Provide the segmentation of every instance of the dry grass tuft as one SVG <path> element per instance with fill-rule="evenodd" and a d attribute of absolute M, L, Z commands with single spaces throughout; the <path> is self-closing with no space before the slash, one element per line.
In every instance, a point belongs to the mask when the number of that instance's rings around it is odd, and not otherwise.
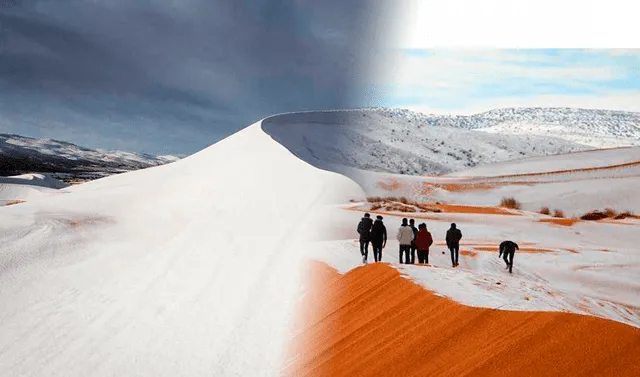
<path fill-rule="evenodd" d="M 500 207 L 512 209 L 521 209 L 521 203 L 518 201 L 513 197 L 503 197 L 500 203 Z"/>
<path fill-rule="evenodd" d="M 405 212 L 410 213 L 417 212 L 415 208 L 410 206 L 398 205 L 390 205 L 386 207 L 387 212 L 388 211 L 395 212 Z"/>
<path fill-rule="evenodd" d="M 549 215 L 551 214 L 551 210 L 546 205 L 539 210 L 539 213 L 545 215 Z"/>
<path fill-rule="evenodd" d="M 563 211 L 558 209 L 554 209 L 553 213 L 553 217 L 558 218 L 565 218 L 565 215 Z"/>
<path fill-rule="evenodd" d="M 625 212 L 619 214 L 614 217 L 614 219 L 618 220 L 630 218 L 636 219 L 640 219 L 640 216 L 633 213 L 629 211 L 625 211 Z"/>
<path fill-rule="evenodd" d="M 583 220 L 592 221 L 596 221 L 606 219 L 611 219 L 618 220 L 630 218 L 636 219 L 640 219 L 640 216 L 637 215 L 629 211 L 627 211 L 620 213 L 611 208 L 607 208 L 601 211 L 597 210 L 591 211 L 579 217 Z"/>
<path fill-rule="evenodd" d="M 602 211 L 595 210 L 590 212 L 589 212 L 581 216 L 580 219 L 590 221 L 595 221 L 604 219 L 609 217 Z"/>

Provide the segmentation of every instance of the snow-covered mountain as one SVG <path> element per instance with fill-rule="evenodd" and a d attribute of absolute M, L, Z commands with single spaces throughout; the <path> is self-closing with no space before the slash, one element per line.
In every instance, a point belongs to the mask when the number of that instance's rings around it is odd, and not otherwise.
<path fill-rule="evenodd" d="M 401 109 L 375 109 L 380 113 L 391 119 L 403 118 L 417 124 L 475 130 L 501 134 L 552 136 L 594 147 L 613 147 L 631 145 L 640 145 L 640 113 L 619 111 L 569 108 L 502 108 L 468 116 L 423 114 Z"/>
<path fill-rule="evenodd" d="M 640 145 L 640 114 L 608 111 L 568 109 L 504 109 L 471 116 L 451 116 L 429 115 L 401 109 L 374 108 L 336 111 L 312 112 L 279 115 L 265 120 L 264 127 L 286 127 L 286 132 L 271 132 L 283 144 L 296 146 L 294 153 L 306 160 L 360 169 L 403 174 L 422 175 L 443 174 L 476 166 L 521 158 L 565 153 L 591 149 L 595 147 L 615 147 L 623 145 Z"/>
<path fill-rule="evenodd" d="M 59 172 L 63 173 L 82 172 L 100 172 L 115 173 L 125 171 L 136 170 L 165 164 L 176 161 L 180 157 L 172 156 L 156 156 L 127 152 L 85 148 L 68 142 L 48 139 L 38 139 L 10 134 L 0 134 L 0 175 L 10 175 L 33 172 Z"/>

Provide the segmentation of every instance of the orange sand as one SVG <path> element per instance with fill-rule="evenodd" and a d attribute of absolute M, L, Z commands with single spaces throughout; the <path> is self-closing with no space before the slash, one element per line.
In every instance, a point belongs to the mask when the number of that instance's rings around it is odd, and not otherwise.
<path fill-rule="evenodd" d="M 461 250 L 459 251 L 460 255 L 472 257 L 476 257 L 477 256 L 477 252 L 466 250 Z"/>
<path fill-rule="evenodd" d="M 574 224 L 582 222 L 582 221 L 578 219 L 560 218 L 544 218 L 546 219 L 542 219 L 538 220 L 538 222 L 549 223 L 556 225 L 567 226 L 573 226 Z"/>
<path fill-rule="evenodd" d="M 518 251 L 516 252 L 525 253 L 551 253 L 555 252 L 554 250 L 550 249 L 538 248 L 524 247 L 520 247 Z M 484 246 L 474 246 L 473 249 L 477 251 L 481 251 L 498 252 L 498 248 L 496 245 L 495 247 L 489 246 L 490 247 Z"/>
<path fill-rule="evenodd" d="M 497 215 L 517 216 L 519 213 L 505 208 L 484 206 L 463 205 L 447 204 L 442 204 L 428 203 L 429 207 L 440 210 L 443 213 L 457 213 L 474 214 Z M 383 211 L 379 210 L 371 210 L 371 212 L 382 214 L 393 215 L 390 211 Z M 346 209 L 352 210 L 368 212 L 370 211 L 359 208 L 350 207 Z M 433 219 L 437 220 L 442 218 L 425 216 L 419 218 Z M 411 212 L 411 217 L 418 217 L 419 213 Z M 419 203 L 425 206 L 426 203 Z"/>
<path fill-rule="evenodd" d="M 516 212 L 514 212 L 504 208 L 466 205 L 437 204 L 436 207 L 439 208 L 442 212 L 457 213 L 485 214 L 496 215 L 520 215 Z"/>
<path fill-rule="evenodd" d="M 605 166 L 594 167 L 573 169 L 561 170 L 545 172 L 535 173 L 525 173 L 505 175 L 496 176 L 492 176 L 493 179 L 498 178 L 504 178 L 521 177 L 528 176 L 526 177 L 541 176 L 558 175 L 570 173 L 585 172 L 589 172 L 605 170 L 610 170 L 623 168 L 635 166 L 640 165 L 640 161 L 634 161 L 630 162 Z"/>
<path fill-rule="evenodd" d="M 292 345 L 282 375 L 295 377 L 352 376 L 476 376 L 640 376 L 640 330 L 623 324 L 594 317 L 554 312 L 515 312 L 469 307 L 435 295 L 401 276 L 398 271 L 385 264 L 371 264 L 342 275 L 322 263 L 314 262 L 311 266 L 312 279 L 308 282 L 309 291 L 300 304 L 301 311 Z"/>
<path fill-rule="evenodd" d="M 25 203 L 25 201 L 21 200 L 12 200 L 5 203 L 5 206 L 9 206 L 18 204 Z"/>
<path fill-rule="evenodd" d="M 533 186 L 544 182 L 515 181 L 513 182 L 470 182 L 460 181 L 462 182 L 450 183 L 445 183 L 423 182 L 420 192 L 424 195 L 431 195 L 435 189 L 440 189 L 452 192 L 457 192 L 459 193 L 477 191 L 487 191 L 506 186 Z"/>

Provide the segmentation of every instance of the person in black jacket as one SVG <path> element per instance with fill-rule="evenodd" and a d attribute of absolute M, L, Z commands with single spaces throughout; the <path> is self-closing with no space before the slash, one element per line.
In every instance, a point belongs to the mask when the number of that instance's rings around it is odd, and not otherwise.
<path fill-rule="evenodd" d="M 452 266 L 457 268 L 458 264 L 459 248 L 459 243 L 462 237 L 462 233 L 457 227 L 455 223 L 452 223 L 450 228 L 446 234 L 446 242 L 451 254 Z"/>
<path fill-rule="evenodd" d="M 380 262 L 382 255 L 382 249 L 386 246 L 387 238 L 387 233 L 386 228 L 382 221 L 384 217 L 378 215 L 371 228 L 370 236 L 370 240 L 372 244 L 375 262 Z"/>
<path fill-rule="evenodd" d="M 409 264 L 415 264 L 415 259 L 417 247 L 416 248 L 415 239 L 418 233 L 418 229 L 415 225 L 415 220 L 410 218 L 409 222 L 409 226 L 413 229 L 414 239 L 411 243 L 410 248 L 410 253 Z"/>
<path fill-rule="evenodd" d="M 361 254 L 363 258 L 362 260 L 365 264 L 367 263 L 369 243 L 370 241 L 370 233 L 373 221 L 370 217 L 370 213 L 365 213 L 364 217 L 360 221 L 357 227 L 357 231 L 359 235 L 360 249 Z"/>
<path fill-rule="evenodd" d="M 516 249 L 519 250 L 517 243 L 507 240 L 501 243 L 499 247 L 499 258 L 504 254 L 503 258 L 506 264 L 506 268 L 508 268 L 510 273 L 512 273 L 513 261 Z"/>

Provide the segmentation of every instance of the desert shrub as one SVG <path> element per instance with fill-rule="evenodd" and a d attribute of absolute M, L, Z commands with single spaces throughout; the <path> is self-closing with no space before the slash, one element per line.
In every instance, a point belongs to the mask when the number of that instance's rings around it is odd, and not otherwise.
<path fill-rule="evenodd" d="M 628 218 L 639 219 L 640 219 L 640 216 L 637 215 L 629 211 L 625 211 L 615 216 L 614 219 L 619 220 Z"/>
<path fill-rule="evenodd" d="M 564 212 L 563 211 L 558 209 L 554 209 L 553 213 L 553 217 L 560 218 L 564 218 L 565 216 Z"/>
<path fill-rule="evenodd" d="M 602 211 L 595 210 L 590 212 L 589 212 L 581 216 L 580 219 L 590 221 L 595 221 L 603 219 L 608 218 L 608 217 L 606 213 Z"/>
<path fill-rule="evenodd" d="M 520 209 L 522 204 L 513 197 L 505 197 L 501 199 L 500 205 L 501 207 L 513 209 Z"/>
<path fill-rule="evenodd" d="M 551 214 L 551 210 L 547 206 L 543 206 L 539 211 L 539 213 L 545 215 L 549 215 Z"/>
<path fill-rule="evenodd" d="M 397 197 L 387 197 L 386 200 L 392 202 L 397 202 L 399 201 Z"/>
<path fill-rule="evenodd" d="M 595 221 L 604 219 L 608 218 L 617 220 L 629 218 L 633 218 L 635 219 L 640 218 L 639 216 L 629 211 L 627 211 L 620 213 L 610 208 L 607 208 L 601 211 L 597 210 L 591 211 L 579 217 L 583 220 L 591 221 Z"/>
<path fill-rule="evenodd" d="M 404 204 L 409 204 L 409 200 L 405 197 L 401 197 L 400 199 L 399 197 L 399 201 Z"/>
<path fill-rule="evenodd" d="M 380 202 L 382 199 L 379 197 L 368 197 L 367 200 L 368 202 L 373 203 Z"/>
<path fill-rule="evenodd" d="M 401 212 L 416 212 L 415 208 L 409 206 L 397 205 L 390 205 L 386 207 L 387 212 L 388 211 Z"/>

